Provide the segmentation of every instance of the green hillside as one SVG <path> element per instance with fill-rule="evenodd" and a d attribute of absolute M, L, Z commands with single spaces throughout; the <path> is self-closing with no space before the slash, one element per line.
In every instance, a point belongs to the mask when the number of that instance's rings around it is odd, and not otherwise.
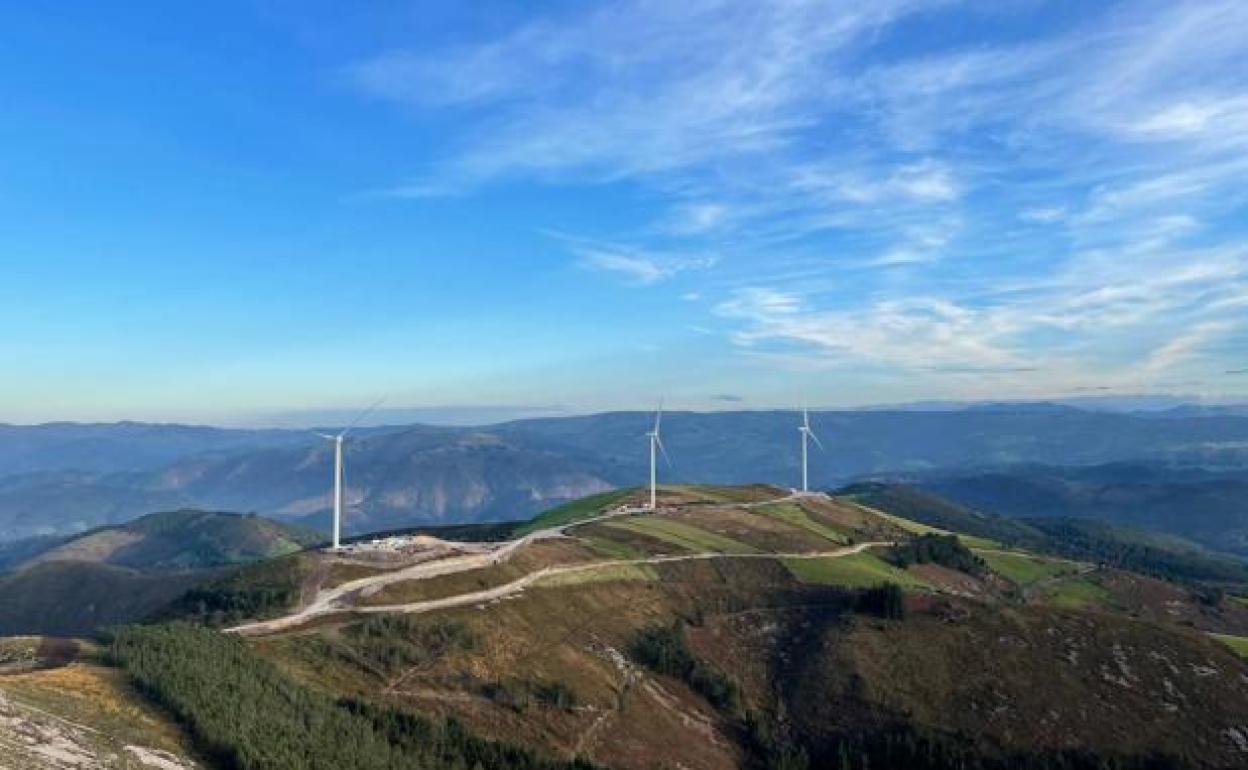
<path fill-rule="evenodd" d="M 1006 545 L 1035 545 L 1044 541 L 1043 534 L 1023 523 L 1002 517 L 976 512 L 914 487 L 899 484 L 859 483 L 838 490 L 837 495 L 890 514 L 946 531 L 988 539 Z"/>
<path fill-rule="evenodd" d="M 149 514 L 125 525 L 96 529 L 72 538 L 30 560 L 27 564 L 56 561 L 74 561 L 95 562 L 144 570 L 180 570 L 199 569 L 247 563 L 295 552 L 325 540 L 320 534 L 252 514 L 238 514 L 189 510 Z"/>
<path fill-rule="evenodd" d="M 1005 546 L 1016 546 L 1039 552 L 1095 563 L 1101 563 L 1166 579 L 1239 583 L 1248 583 L 1248 563 L 1211 552 L 1178 537 L 1161 535 L 1094 520 L 1057 517 L 1014 519 L 971 510 L 919 488 L 899 484 L 865 483 L 848 486 L 837 493 L 848 499 L 914 522 L 967 536 L 989 539 Z"/>
<path fill-rule="evenodd" d="M 275 557 L 294 554 L 321 540 L 320 535 L 256 516 L 196 511 L 178 511 L 148 515 L 123 526 L 96 529 L 58 544 L 23 563 L 19 568 L 0 577 L 0 590 L 5 598 L 0 604 L 0 634 L 39 634 L 84 635 L 109 625 L 139 620 L 162 610 L 195 586 L 227 580 L 230 569 L 258 562 L 270 564 Z M 247 606 L 275 602 L 271 592 L 251 590 Z"/>
<path fill-rule="evenodd" d="M 570 524 L 596 515 L 622 503 L 628 496 L 637 490 L 619 489 L 583 498 L 545 511 L 517 529 L 516 534 L 522 535 L 542 529 Z"/>
<path fill-rule="evenodd" d="M 204 577 L 199 573 L 155 574 L 106 564 L 83 562 L 46 562 L 0 578 L 0 635 L 37 634 L 72 636 L 89 634 L 102 627 L 142 618 L 166 605 Z"/>

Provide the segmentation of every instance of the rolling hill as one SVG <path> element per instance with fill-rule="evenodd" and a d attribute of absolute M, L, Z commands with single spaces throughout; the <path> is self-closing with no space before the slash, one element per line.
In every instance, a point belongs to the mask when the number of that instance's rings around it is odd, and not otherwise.
<path fill-rule="evenodd" d="M 206 576 L 199 573 L 152 573 L 95 562 L 47 562 L 13 573 L 0 576 L 0 590 L 6 598 L 0 606 L 0 635 L 33 635 L 78 636 L 90 634 L 104 627 L 138 620 L 164 607 Z"/>
<path fill-rule="evenodd" d="M 245 515 L 191 510 L 182 510 L 147 515 L 121 526 L 100 528 L 69 539 L 37 555 L 19 567 L 40 563 L 69 561 L 98 563 L 151 571 L 192 570 L 248 563 L 293 553 L 323 541 L 323 537 L 315 532 L 284 524 L 252 514 Z"/>
<path fill-rule="evenodd" d="M 915 479 L 917 484 L 940 495 L 972 507 L 1018 518 L 1040 518 L 1055 517 L 1092 519 L 1170 534 L 1216 550 L 1248 558 L 1248 471 L 1211 471 L 1203 468 L 1152 463 L 1115 463 L 1088 467 L 1026 466 L 957 474 L 943 474 Z"/>
<path fill-rule="evenodd" d="M 98 529 L 66 540 L 40 540 L 40 548 L 25 552 L 8 574 L 0 574 L 0 590 L 6 598 L 0 605 L 0 634 L 39 634 L 74 635 L 90 633 L 101 627 L 136 620 L 163 608 L 193 586 L 217 577 L 223 569 L 291 554 L 320 541 L 317 534 L 254 516 L 196 511 L 177 511 L 149 515 L 123 526 Z"/>
<path fill-rule="evenodd" d="M 908 485 L 867 482 L 846 486 L 839 494 L 886 512 L 941 529 L 996 541 L 1003 544 L 1121 567 L 1152 575 L 1183 580 L 1248 582 L 1248 564 L 1220 552 L 1208 550 L 1197 544 L 1177 537 L 1096 520 L 1057 516 L 1016 519 L 977 511 L 941 497 L 923 488 Z"/>

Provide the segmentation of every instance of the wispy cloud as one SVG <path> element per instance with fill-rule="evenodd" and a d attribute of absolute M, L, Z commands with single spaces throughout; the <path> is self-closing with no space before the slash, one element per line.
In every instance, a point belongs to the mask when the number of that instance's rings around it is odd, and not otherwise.
<path fill-rule="evenodd" d="M 1201 352 L 1212 340 L 1232 329 L 1232 323 L 1221 321 L 1203 323 L 1181 333 L 1152 352 L 1143 363 L 1141 368 L 1145 373 L 1152 374 L 1169 371 L 1185 361 Z"/>
<path fill-rule="evenodd" d="M 574 173 L 611 178 L 680 168 L 720 158 L 771 151 L 793 143 L 795 135 L 818 124 L 821 106 L 835 96 L 835 83 L 826 76 L 835 58 L 867 35 L 917 7 L 918 3 L 891 0 L 832 11 L 820 4 L 784 2 L 736 3 L 706 0 L 677 3 L 645 0 L 607 3 L 563 18 L 535 21 L 499 39 L 438 52 L 389 51 L 353 65 L 346 74 L 366 93 L 413 108 L 487 106 L 495 110 L 450 169 L 479 178 L 515 172 Z"/>
<path fill-rule="evenodd" d="M 703 269 L 713 264 L 713 259 L 709 257 L 674 260 L 661 260 L 640 255 L 600 250 L 592 248 L 584 248 L 579 250 L 581 254 L 581 264 L 589 268 L 621 274 L 636 284 L 653 284 L 670 278 L 682 272 L 697 269 Z"/>
<path fill-rule="evenodd" d="M 558 231 L 546 230 L 545 234 L 563 244 L 578 260 L 578 264 L 583 268 L 618 275 L 627 283 L 635 285 L 650 285 L 665 281 L 683 273 L 707 270 L 717 264 L 718 258 L 712 254 L 649 250 L 629 245 L 585 238 Z M 695 290 L 685 293 L 684 298 L 691 301 L 696 300 L 699 295 Z"/>
<path fill-rule="evenodd" d="M 1065 206 L 1043 206 L 1025 209 L 1019 214 L 1020 218 L 1026 221 L 1041 223 L 1053 223 L 1062 221 L 1067 217 L 1068 212 Z"/>
<path fill-rule="evenodd" d="M 971 378 L 976 373 L 1079 387 L 1081 367 L 1112 384 L 1189 369 L 1225 352 L 1248 298 L 1248 68 L 1248 4 L 1233 0 L 1088 4 L 1071 23 L 1021 41 L 1013 34 L 956 45 L 929 45 L 910 36 L 908 22 L 967 11 L 960 4 L 903 0 L 831 7 L 818 3 L 636 0 L 593 5 L 535 20 L 501 37 L 442 51 L 385 51 L 349 67 L 348 77 L 363 92 L 410 110 L 456 114 L 472 126 L 429 167 L 411 170 L 422 183 L 394 186 L 393 196 L 417 196 L 517 181 L 581 186 L 624 183 L 643 190 L 654 206 L 650 226 L 600 239 L 562 239 L 577 263 L 644 286 L 699 272 L 696 294 L 712 317 L 695 325 L 723 329 L 750 356 L 813 354 L 823 361 Z"/>

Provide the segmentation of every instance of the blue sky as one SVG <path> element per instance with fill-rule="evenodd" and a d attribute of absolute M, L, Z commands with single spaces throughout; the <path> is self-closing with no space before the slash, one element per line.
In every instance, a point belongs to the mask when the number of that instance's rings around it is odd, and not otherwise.
<path fill-rule="evenodd" d="M 250 423 L 297 412 L 348 408 L 386 392 L 393 407 L 638 408 L 660 398 L 685 408 L 761 407 L 797 402 L 843 405 L 944 398 L 1019 398 L 1143 392 L 1248 397 L 1248 294 L 1248 3 L 1237 2 L 797 2 L 300 2 L 7 5 L 0 13 L 0 268 L 0 421 L 136 418 Z"/>

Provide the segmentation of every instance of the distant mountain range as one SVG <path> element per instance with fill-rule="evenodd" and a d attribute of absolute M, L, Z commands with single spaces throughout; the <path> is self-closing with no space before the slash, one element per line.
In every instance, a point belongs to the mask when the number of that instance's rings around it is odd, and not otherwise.
<path fill-rule="evenodd" d="M 122 423 L 93 425 L 0 426 L 0 541 L 37 535 L 64 534 L 127 521 L 149 512 L 187 507 L 257 512 L 324 530 L 329 518 L 330 446 L 306 431 L 244 430 Z M 349 444 L 347 457 L 348 531 L 359 532 L 406 526 L 525 518 L 556 504 L 610 488 L 642 483 L 648 474 L 644 435 L 653 417 L 636 411 L 584 416 L 523 420 L 481 428 L 398 426 L 362 429 Z M 871 475 L 977 471 L 1023 464 L 1083 466 L 1130 461 L 1237 471 L 1248 467 L 1248 417 L 1204 407 L 1144 413 L 1089 411 L 1056 404 L 980 404 L 954 411 L 857 411 L 812 413 L 812 425 L 828 449 L 811 457 L 812 483 L 825 489 Z M 708 413 L 674 412 L 664 418 L 664 438 L 674 463 L 661 477 L 673 482 L 795 484 L 798 478 L 797 417 L 793 412 L 736 411 Z"/>

